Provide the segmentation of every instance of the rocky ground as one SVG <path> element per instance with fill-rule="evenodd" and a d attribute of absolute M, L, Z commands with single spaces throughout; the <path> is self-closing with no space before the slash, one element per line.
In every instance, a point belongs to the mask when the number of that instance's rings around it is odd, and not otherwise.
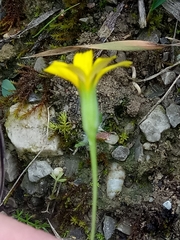
<path fill-rule="evenodd" d="M 47 222 L 47 218 L 61 237 L 75 237 L 75 239 L 88 239 L 90 229 L 91 213 L 91 189 L 92 183 L 88 145 L 81 126 L 80 105 L 78 94 L 74 86 L 64 80 L 44 74 L 42 70 L 54 59 L 69 62 L 73 60 L 74 52 L 59 56 L 34 58 L 21 58 L 47 50 L 62 46 L 82 44 L 90 44 L 99 42 L 138 39 L 163 44 L 170 43 L 166 37 L 173 37 L 176 23 L 176 18 L 168 13 L 162 6 L 153 12 L 146 28 L 140 28 L 139 21 L 138 2 L 129 0 L 125 1 L 107 0 L 81 1 L 79 5 L 68 11 L 64 16 L 59 14 L 60 10 L 75 4 L 80 1 L 51 1 L 46 0 L 33 2 L 13 0 L 16 8 L 11 8 L 12 1 L 7 0 L 1 2 L 0 20 L 0 79 L 2 88 L 9 87 L 1 82 L 6 79 L 12 81 L 17 91 L 0 98 L 1 116 L 6 146 L 6 179 L 4 195 L 8 200 L 2 209 L 8 214 L 32 226 L 42 228 L 51 232 L 50 226 Z M 96 239 L 142 239 L 155 240 L 180 238 L 180 176 L 180 134 L 179 127 L 180 119 L 179 92 L 180 82 L 177 78 L 180 73 L 178 64 L 161 74 L 162 70 L 175 64 L 179 59 L 179 47 L 168 47 L 157 51 L 126 52 L 110 51 L 94 51 L 95 56 L 107 56 L 118 55 L 115 61 L 132 60 L 134 68 L 127 69 L 119 68 L 105 75 L 100 82 L 97 89 L 101 120 L 99 131 L 97 135 L 99 194 L 98 200 L 97 231 Z M 43 13 L 44 21 L 27 25 Z M 109 20 L 114 15 L 114 28 L 111 23 L 105 29 L 103 23 Z M 113 192 L 110 181 L 119 181 L 117 190 Z M 41 29 L 58 13 L 60 16 L 44 29 Z M 150 7 L 150 1 L 145 1 L 146 13 Z M 18 177 L 20 177 L 12 192 L 9 192 Z M 177 40 L 179 35 L 178 25 L 175 33 Z M 22 13 L 16 10 L 20 7 L 23 9 Z M 157 73 L 151 80 L 147 78 Z M 16 35 L 20 29 L 22 34 Z"/>

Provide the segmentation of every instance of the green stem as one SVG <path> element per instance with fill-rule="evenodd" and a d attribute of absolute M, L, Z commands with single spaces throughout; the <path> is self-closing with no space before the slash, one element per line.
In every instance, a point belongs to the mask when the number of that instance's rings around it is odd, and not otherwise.
<path fill-rule="evenodd" d="M 91 139 L 89 139 L 90 152 L 92 175 L 92 209 L 91 229 L 91 235 L 90 239 L 93 240 L 95 239 L 96 227 L 96 222 L 97 204 L 97 180 L 98 182 L 97 163 L 96 146 L 96 137 L 91 137 Z"/>

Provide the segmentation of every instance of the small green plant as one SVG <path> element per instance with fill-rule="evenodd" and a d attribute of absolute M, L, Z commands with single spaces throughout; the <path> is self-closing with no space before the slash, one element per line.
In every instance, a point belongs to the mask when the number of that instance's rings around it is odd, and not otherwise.
<path fill-rule="evenodd" d="M 95 236 L 97 240 L 105 240 L 105 238 L 103 234 L 98 232 L 98 234 L 97 232 Z"/>
<path fill-rule="evenodd" d="M 129 138 L 127 133 L 126 132 L 122 132 L 119 137 L 119 142 L 120 144 L 124 144 L 128 139 Z"/>
<path fill-rule="evenodd" d="M 86 234 L 88 239 L 90 239 L 90 232 L 88 227 L 84 221 L 77 218 L 77 216 L 72 216 L 71 219 L 71 224 L 74 225 L 78 226 L 84 230 L 85 234 Z"/>
<path fill-rule="evenodd" d="M 19 221 L 20 222 L 24 223 L 37 229 L 41 229 L 47 232 L 48 232 L 47 228 L 50 228 L 49 224 L 45 222 L 44 224 L 41 220 L 34 219 L 34 216 L 29 214 L 30 213 L 26 213 L 22 210 L 16 210 L 16 211 L 13 215 L 13 217 Z"/>
<path fill-rule="evenodd" d="M 66 181 L 67 179 L 62 178 L 62 177 L 64 174 L 63 169 L 61 167 L 57 167 L 57 169 L 56 167 L 50 175 L 54 180 L 54 184 L 52 192 L 50 196 L 49 195 L 50 200 L 54 199 L 55 197 L 55 193 L 57 188 L 57 184 L 60 183 L 62 183 Z"/>
<path fill-rule="evenodd" d="M 163 4 L 166 0 L 153 0 L 148 14 L 147 19 L 148 21 L 150 17 L 150 16 L 152 12 L 153 11 L 158 7 Z"/>
<path fill-rule="evenodd" d="M 72 128 L 72 124 L 68 121 L 67 113 L 64 111 L 60 113 L 57 119 L 57 123 L 53 122 L 50 122 L 49 124 L 49 128 L 55 131 L 57 131 L 63 135 L 66 140 L 67 140 L 68 137 L 71 133 Z"/>

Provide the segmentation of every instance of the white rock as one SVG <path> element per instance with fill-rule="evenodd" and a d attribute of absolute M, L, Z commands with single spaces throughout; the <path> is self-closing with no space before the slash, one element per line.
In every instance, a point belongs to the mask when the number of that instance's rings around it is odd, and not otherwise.
<path fill-rule="evenodd" d="M 121 166 L 117 163 L 112 163 L 110 169 L 109 173 L 107 177 L 107 195 L 109 199 L 112 199 L 118 194 L 122 191 L 122 187 L 124 183 L 125 176 L 125 172 Z"/>
<path fill-rule="evenodd" d="M 168 210 L 170 210 L 172 208 L 172 204 L 169 200 L 163 203 L 163 207 L 167 209 Z"/>
<path fill-rule="evenodd" d="M 42 178 L 46 177 L 47 176 L 51 173 L 52 173 L 53 170 L 49 164 L 45 161 L 36 161 L 34 162 L 33 162 L 31 166 L 28 169 L 28 177 L 31 182 L 37 182 Z"/>
<path fill-rule="evenodd" d="M 170 122 L 170 123 L 174 129 L 179 123 L 180 125 L 180 106 L 175 104 L 176 103 L 172 103 L 169 107 L 166 108 L 166 114 Z"/>
<path fill-rule="evenodd" d="M 158 105 L 151 113 L 147 118 L 147 119 L 140 124 L 140 127 L 141 131 L 145 134 L 147 141 L 151 142 L 155 142 L 159 141 L 161 137 L 161 133 L 165 130 L 169 129 L 170 127 L 170 125 L 167 117 L 165 113 L 164 108 L 160 105 Z"/>
<path fill-rule="evenodd" d="M 37 154 L 42 149 L 41 155 L 50 156 L 55 156 L 63 154 L 59 146 L 59 136 L 51 136 L 51 132 L 49 129 L 49 136 L 47 137 L 48 113 L 46 106 L 41 106 L 36 108 L 35 109 L 36 105 L 28 104 L 25 106 L 21 107 L 19 103 L 18 103 L 10 107 L 9 113 L 5 125 L 8 136 L 15 147 L 20 156 L 26 153 L 32 153 Z M 52 107 L 49 112 L 50 118 L 55 117 L 55 112 Z M 26 118 L 22 116 L 26 114 Z M 31 114 L 27 112 L 32 111 Z M 18 110 L 18 116 L 16 115 Z"/>

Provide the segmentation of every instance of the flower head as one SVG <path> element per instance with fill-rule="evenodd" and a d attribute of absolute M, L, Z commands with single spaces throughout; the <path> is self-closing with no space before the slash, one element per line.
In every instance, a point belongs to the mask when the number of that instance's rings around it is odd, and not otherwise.
<path fill-rule="evenodd" d="M 93 52 L 94 51 L 90 50 L 83 53 L 77 53 L 74 57 L 73 64 L 69 64 L 62 62 L 58 61 L 54 61 L 51 65 L 44 70 L 45 71 L 49 73 L 54 74 L 69 81 L 75 85 L 79 91 L 84 90 L 88 91 L 97 86 L 97 84 L 102 76 L 109 71 L 117 67 L 128 67 L 133 63 L 129 61 L 124 61 L 119 63 L 108 66 L 109 63 L 117 57 L 115 56 L 104 58 L 98 58 L 93 62 Z"/>
<path fill-rule="evenodd" d="M 85 52 L 75 54 L 72 64 L 68 64 L 63 62 L 57 61 L 52 62 L 52 64 L 43 71 L 56 75 L 69 81 L 76 86 L 78 90 L 80 95 L 81 105 L 81 109 L 83 125 L 84 130 L 89 138 L 92 134 L 96 134 L 99 122 L 99 115 L 97 99 L 96 94 L 96 87 L 100 79 L 105 73 L 118 67 L 128 67 L 133 63 L 129 61 L 125 61 L 114 64 L 108 66 L 109 63 L 117 57 L 115 56 L 104 58 L 97 58 L 93 63 L 93 52 L 94 51 L 90 50 Z"/>

